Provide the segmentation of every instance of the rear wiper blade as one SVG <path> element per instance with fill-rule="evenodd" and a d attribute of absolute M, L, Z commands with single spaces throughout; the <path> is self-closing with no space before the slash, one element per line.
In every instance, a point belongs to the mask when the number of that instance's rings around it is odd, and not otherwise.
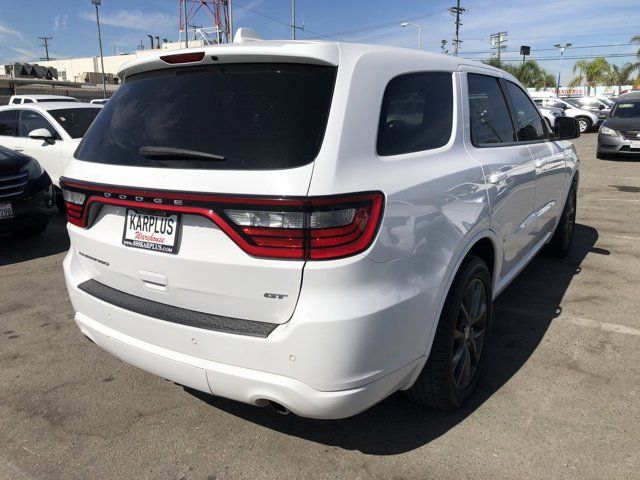
<path fill-rule="evenodd" d="M 173 157 L 199 159 L 204 159 L 220 161 L 224 161 L 226 160 L 224 156 L 214 154 L 206 152 L 185 149 L 156 146 L 141 146 L 138 151 L 139 155 L 146 157 Z"/>

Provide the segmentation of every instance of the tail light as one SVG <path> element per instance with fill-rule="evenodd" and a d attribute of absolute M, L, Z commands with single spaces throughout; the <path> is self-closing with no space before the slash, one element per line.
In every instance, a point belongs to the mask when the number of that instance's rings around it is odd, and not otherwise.
<path fill-rule="evenodd" d="M 104 204 L 125 206 L 134 208 L 169 211 L 204 216 L 216 224 L 245 252 L 255 257 L 309 260 L 319 260 L 334 259 L 354 255 L 367 249 L 375 237 L 382 215 L 384 194 L 377 192 L 327 197 L 281 198 L 218 196 L 118 189 L 63 182 L 63 194 L 67 208 L 67 218 L 70 223 L 83 228 L 89 228 L 88 218 L 95 218 L 97 214 L 93 207 L 99 207 Z"/>

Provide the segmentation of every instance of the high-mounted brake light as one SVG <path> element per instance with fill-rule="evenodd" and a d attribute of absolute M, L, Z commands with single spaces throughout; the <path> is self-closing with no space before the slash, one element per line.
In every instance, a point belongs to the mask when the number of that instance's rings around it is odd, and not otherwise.
<path fill-rule="evenodd" d="M 62 181 L 63 195 L 66 203 L 68 222 L 87 229 L 104 204 L 204 216 L 215 223 L 223 231 L 245 252 L 256 257 L 307 260 L 327 260 L 355 255 L 365 250 L 371 245 L 381 221 L 384 198 L 381 192 L 362 193 L 327 197 L 281 198 L 218 196 L 188 193 L 156 192 L 105 187 Z"/>
<path fill-rule="evenodd" d="M 199 62 L 203 60 L 205 53 L 203 52 L 188 52 L 190 53 L 185 53 L 166 55 L 160 56 L 160 59 L 167 63 L 172 64 L 190 63 Z"/>

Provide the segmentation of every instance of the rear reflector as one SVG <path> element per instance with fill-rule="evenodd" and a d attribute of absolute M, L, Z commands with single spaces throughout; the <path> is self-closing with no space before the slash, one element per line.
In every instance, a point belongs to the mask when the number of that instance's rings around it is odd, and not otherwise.
<path fill-rule="evenodd" d="M 187 53 L 184 53 L 168 55 L 160 56 L 160 59 L 167 63 L 172 64 L 190 63 L 199 62 L 203 60 L 204 56 L 204 52 L 191 52 Z"/>
<path fill-rule="evenodd" d="M 340 258 L 355 255 L 367 249 L 371 244 L 377 232 L 382 215 L 384 197 L 381 192 L 362 193 L 327 197 L 281 198 L 220 196 L 187 193 L 155 192 L 105 187 L 62 181 L 63 195 L 66 202 L 68 222 L 83 228 L 90 228 L 91 219 L 97 218 L 97 213 L 103 204 L 197 215 L 209 218 L 243 250 L 254 257 L 308 260 L 323 260 Z"/>

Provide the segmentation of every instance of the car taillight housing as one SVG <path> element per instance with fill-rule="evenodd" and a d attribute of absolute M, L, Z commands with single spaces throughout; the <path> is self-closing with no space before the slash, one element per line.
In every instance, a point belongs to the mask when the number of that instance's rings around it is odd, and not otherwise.
<path fill-rule="evenodd" d="M 381 192 L 369 192 L 325 197 L 285 198 L 247 197 L 149 191 L 145 190 L 114 188 L 67 181 L 62 181 L 63 195 L 67 209 L 67 219 L 71 224 L 88 229 L 102 205 L 117 205 L 125 207 L 199 215 L 208 218 L 229 236 L 243 250 L 254 257 L 305 260 L 327 260 L 355 255 L 367 249 L 371 244 L 377 232 L 382 216 L 384 197 Z"/>

